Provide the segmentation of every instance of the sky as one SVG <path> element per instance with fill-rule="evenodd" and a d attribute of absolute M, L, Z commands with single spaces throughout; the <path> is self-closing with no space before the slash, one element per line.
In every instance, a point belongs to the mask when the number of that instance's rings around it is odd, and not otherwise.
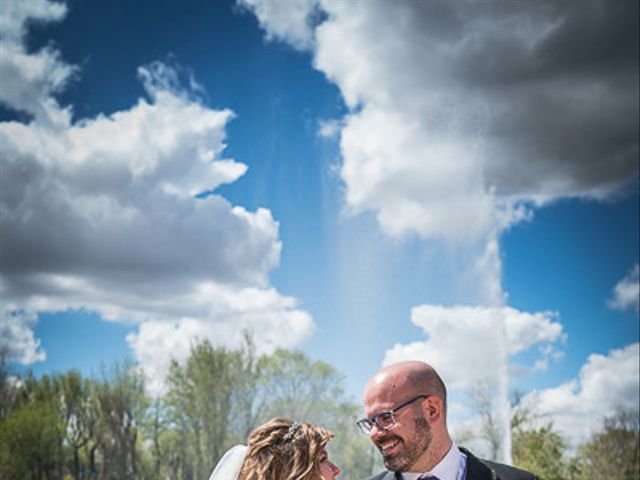
<path fill-rule="evenodd" d="M 617 407 L 639 409 L 639 184 L 638 3 L 634 1 L 465 2 L 215 1 L 87 1 L 3 0 L 0 4 L 0 146 L 2 155 L 0 204 L 1 338 L 16 371 L 49 374 L 76 368 L 87 376 L 126 358 L 143 367 L 150 393 L 159 394 L 171 358 L 183 361 L 196 339 L 231 348 L 240 345 L 243 330 L 251 331 L 260 354 L 291 347 L 330 364 L 344 375 L 346 392 L 357 403 L 368 377 L 385 364 L 411 359 L 426 361 L 438 369 L 451 392 L 450 425 L 472 427 L 477 419 L 470 397 L 485 390 L 506 422 L 509 396 L 516 391 L 576 447 Z"/>

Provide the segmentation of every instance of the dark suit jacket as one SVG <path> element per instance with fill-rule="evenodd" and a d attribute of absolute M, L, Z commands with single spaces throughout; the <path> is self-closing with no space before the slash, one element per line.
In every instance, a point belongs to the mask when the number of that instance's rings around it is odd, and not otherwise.
<path fill-rule="evenodd" d="M 503 464 L 479 459 L 464 448 L 459 448 L 467 457 L 467 469 L 466 480 L 539 480 L 534 474 Z M 368 478 L 367 480 L 394 480 L 399 479 L 394 472 L 385 471 L 377 475 Z"/>

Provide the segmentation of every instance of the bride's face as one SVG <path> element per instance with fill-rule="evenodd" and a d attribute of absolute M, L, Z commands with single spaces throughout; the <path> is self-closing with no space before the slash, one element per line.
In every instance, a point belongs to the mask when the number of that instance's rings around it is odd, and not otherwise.
<path fill-rule="evenodd" d="M 323 450 L 320 459 L 320 475 L 323 480 L 332 480 L 339 475 L 341 471 L 340 468 L 335 465 L 330 461 L 326 450 Z"/>

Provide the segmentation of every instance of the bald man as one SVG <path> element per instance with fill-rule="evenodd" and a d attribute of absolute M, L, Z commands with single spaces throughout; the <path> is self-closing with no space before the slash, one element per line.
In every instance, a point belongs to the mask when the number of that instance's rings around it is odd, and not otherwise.
<path fill-rule="evenodd" d="M 428 364 L 420 362 L 403 362 L 383 368 L 370 379 L 364 391 L 364 406 L 367 417 L 357 422 L 360 429 L 369 435 L 371 440 L 380 452 L 388 470 L 370 478 L 369 480 L 415 480 L 420 479 L 457 480 L 537 480 L 536 475 L 502 464 L 480 460 L 464 449 L 460 449 L 451 441 L 446 422 L 446 388 L 437 372 Z"/>

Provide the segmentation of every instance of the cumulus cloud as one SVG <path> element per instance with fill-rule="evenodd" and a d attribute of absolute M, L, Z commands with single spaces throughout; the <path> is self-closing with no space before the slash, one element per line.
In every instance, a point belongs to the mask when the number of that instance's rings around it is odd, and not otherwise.
<path fill-rule="evenodd" d="M 475 388 L 479 377 L 483 379 L 494 388 L 500 383 L 499 373 L 504 371 L 502 367 L 505 358 L 509 358 L 536 345 L 550 345 L 563 339 L 562 325 L 556 320 L 557 314 L 552 312 L 523 312 L 511 307 L 491 307 L 422 305 L 412 309 L 411 319 L 413 324 L 421 328 L 427 337 L 427 340 L 405 344 L 397 344 L 387 351 L 384 358 L 385 365 L 407 360 L 422 360 L 434 366 L 442 376 L 446 384 L 452 389 L 469 390 Z M 460 355 L 461 348 L 465 351 L 465 355 Z M 476 373 L 469 376 L 470 370 Z"/>
<path fill-rule="evenodd" d="M 0 17 L 0 70 L 2 74 L 2 81 L 0 87 L 0 103 L 19 111 L 32 115 L 41 122 L 63 122 L 67 119 L 68 111 L 60 108 L 58 103 L 52 95 L 62 90 L 73 77 L 78 69 L 62 62 L 58 51 L 49 46 L 35 52 L 27 52 L 24 42 L 27 31 L 27 21 L 51 22 L 61 20 L 66 15 L 66 6 L 61 3 L 55 3 L 44 0 L 35 0 L 27 2 L 4 2 Z"/>
<path fill-rule="evenodd" d="M 563 434 L 570 442 L 571 446 L 576 447 L 601 427 L 604 418 L 612 415 L 614 409 L 619 407 L 636 412 L 640 404 L 640 344 L 634 343 L 623 348 L 612 350 L 606 354 L 591 354 L 581 369 L 578 378 L 565 383 L 557 387 L 533 392 L 523 399 L 535 412 L 543 414 L 540 421 L 545 422 L 552 421 L 555 428 Z"/>
<path fill-rule="evenodd" d="M 67 282 L 49 278 L 63 273 L 73 290 L 99 290 L 106 275 L 111 281 L 122 275 L 171 274 L 175 280 L 212 278 L 220 281 L 265 284 L 267 271 L 277 264 L 279 254 L 278 227 L 267 210 L 261 209 L 253 213 L 232 206 L 220 196 L 212 195 L 205 199 L 194 199 L 195 194 L 237 180 L 246 170 L 246 166 L 229 159 L 219 159 L 224 146 L 224 126 L 231 116 L 230 111 L 216 111 L 186 101 L 166 91 L 151 91 L 156 100 L 153 104 L 142 99 L 130 110 L 53 129 L 34 123 L 4 122 L 0 131 L 5 153 L 4 172 L 7 188 L 4 192 L 0 220 L 4 228 L 2 265 L 13 276 L 29 274 L 19 282 L 10 282 L 6 288 L 9 295 L 22 301 L 47 283 L 56 283 L 62 291 Z M 106 270 L 90 282 L 85 283 L 92 265 L 100 265 Z M 32 269 L 40 270 L 38 276 L 33 275 Z"/>
<path fill-rule="evenodd" d="M 390 235 L 416 233 L 423 237 L 465 238 L 484 235 L 497 225 L 505 226 L 520 219 L 518 205 L 537 205 L 562 197 L 604 197 L 638 174 L 638 5 L 632 2 L 610 3 L 596 1 L 522 4 L 485 2 L 336 2 L 317 0 L 316 6 L 325 16 L 315 29 L 315 44 L 311 47 L 314 65 L 339 87 L 350 110 L 341 133 L 342 177 L 346 185 L 346 202 L 353 211 L 376 211 L 381 228 Z M 267 15 L 263 12 L 271 2 L 244 2 L 253 8 L 268 36 L 298 45 L 297 35 L 286 33 L 279 22 L 286 14 Z M 290 2 L 278 6 L 294 15 Z"/>
<path fill-rule="evenodd" d="M 256 0 L 238 0 L 238 4 L 254 12 L 261 26 L 265 31 L 267 40 L 283 40 L 288 42 L 297 49 L 302 50 L 308 49 L 313 46 L 314 20 L 318 13 L 316 0 L 301 0 L 294 2 L 275 2 Z"/>
<path fill-rule="evenodd" d="M 0 310 L 0 348 L 8 358 L 14 358 L 21 363 L 25 364 L 29 364 L 46 359 L 46 353 L 41 347 L 41 342 L 34 336 L 33 327 L 37 321 L 36 315 L 30 312 L 16 310 L 12 311 Z"/>
<path fill-rule="evenodd" d="M 281 296 L 274 288 L 262 289 L 251 287 L 240 289 L 231 289 L 209 282 L 197 286 L 197 291 L 191 295 L 194 304 L 192 313 L 183 308 L 183 316 L 174 321 L 158 319 L 144 321 L 137 332 L 128 335 L 127 341 L 150 381 L 148 389 L 156 394 L 164 389 L 162 380 L 168 371 L 172 357 L 180 362 L 187 359 L 194 341 L 209 340 L 215 345 L 224 345 L 228 347 L 241 347 L 245 331 L 257 341 L 257 354 L 270 353 L 277 347 L 294 348 L 314 330 L 314 324 L 309 314 L 297 308 L 299 303 L 293 298 Z"/>
<path fill-rule="evenodd" d="M 252 331 L 259 347 L 265 351 L 279 345 L 295 346 L 311 334 L 314 322 L 293 298 L 284 297 L 270 286 L 268 274 L 278 264 L 281 247 L 277 224 L 268 209 L 247 210 L 214 193 L 218 186 L 238 180 L 247 170 L 246 165 L 224 156 L 226 123 L 234 117 L 230 110 L 214 110 L 197 101 L 201 88 L 193 81 L 182 87 L 175 69 L 156 61 L 137 71 L 148 94 L 128 109 L 72 123 L 68 110 L 60 107 L 53 96 L 59 84 L 21 76 L 26 88 L 37 93 L 28 105 L 21 100 L 23 92 L 10 87 L 2 91 L 4 104 L 33 114 L 29 123 L 14 121 L 1 123 L 3 187 L 0 199 L 0 228 L 3 234 L 0 262 L 2 267 L 3 303 L 3 340 L 15 341 L 15 356 L 26 364 L 45 358 L 31 331 L 37 312 L 82 309 L 99 312 L 104 319 L 142 324 L 128 339 L 137 360 L 144 361 L 149 372 L 160 375 L 166 365 L 162 357 L 185 356 L 192 334 L 219 344 L 234 345 L 239 334 L 231 325 Z M 19 46 L 28 59 L 37 59 L 41 53 L 24 53 L 24 26 L 14 24 L 32 18 L 57 20 L 65 11 L 45 3 L 10 2 L 11 8 L 2 25 L 9 33 L 2 36 Z M 59 53 L 51 50 L 54 69 L 68 72 L 74 69 L 61 62 Z M 157 340 L 165 333 L 172 339 Z"/>
<path fill-rule="evenodd" d="M 614 286 L 612 298 L 608 302 L 609 306 L 614 309 L 622 310 L 631 309 L 635 309 L 637 314 L 640 309 L 640 282 L 639 277 L 640 269 L 637 263 L 630 272 Z"/>

